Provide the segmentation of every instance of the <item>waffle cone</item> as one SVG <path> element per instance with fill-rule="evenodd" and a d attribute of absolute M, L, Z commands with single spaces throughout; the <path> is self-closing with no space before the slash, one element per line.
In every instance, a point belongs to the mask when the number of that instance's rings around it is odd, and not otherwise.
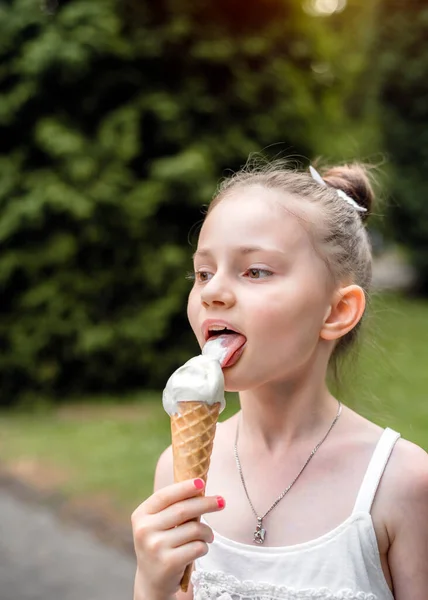
<path fill-rule="evenodd" d="M 171 426 L 173 457 L 174 478 L 175 482 L 196 478 L 201 478 L 206 482 L 220 407 L 220 403 L 208 404 L 194 401 L 178 402 L 178 414 L 171 416 Z M 191 563 L 186 568 L 179 586 L 183 591 L 187 591 L 193 566 Z"/>

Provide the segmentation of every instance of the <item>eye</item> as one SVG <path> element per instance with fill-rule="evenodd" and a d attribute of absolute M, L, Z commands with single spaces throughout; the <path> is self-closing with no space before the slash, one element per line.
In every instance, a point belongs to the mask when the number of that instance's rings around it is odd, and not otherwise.
<path fill-rule="evenodd" d="M 265 269 L 257 268 L 250 268 L 252 269 L 248 269 L 247 273 L 248 273 L 250 279 L 259 279 L 268 277 L 274 274 L 270 271 Z"/>
<path fill-rule="evenodd" d="M 193 275 L 193 281 L 196 281 L 200 283 L 205 283 L 209 280 L 212 275 L 211 273 L 204 271 L 197 271 L 191 275 Z"/>

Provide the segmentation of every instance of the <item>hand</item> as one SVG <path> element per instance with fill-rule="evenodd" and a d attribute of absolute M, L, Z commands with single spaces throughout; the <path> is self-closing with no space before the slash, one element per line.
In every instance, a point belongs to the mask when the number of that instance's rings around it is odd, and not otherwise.
<path fill-rule="evenodd" d="M 179 588 L 180 580 L 187 565 L 208 553 L 208 544 L 213 541 L 213 532 L 209 526 L 199 522 L 200 515 L 221 510 L 225 506 L 223 498 L 200 496 L 205 485 L 202 479 L 196 479 L 173 484 L 158 490 L 137 508 L 133 513 L 131 518 L 138 569 L 137 569 L 135 597 L 160 600 L 170 598 Z"/>

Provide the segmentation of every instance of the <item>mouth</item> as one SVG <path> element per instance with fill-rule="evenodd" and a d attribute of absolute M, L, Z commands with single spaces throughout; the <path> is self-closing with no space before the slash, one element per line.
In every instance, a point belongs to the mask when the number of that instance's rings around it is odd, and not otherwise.
<path fill-rule="evenodd" d="M 239 359 L 243 352 L 246 345 L 247 339 L 244 335 L 232 328 L 230 324 L 223 322 L 206 321 L 203 325 L 203 331 L 206 342 L 216 339 L 221 339 L 221 345 L 228 350 L 221 364 L 222 368 L 232 367 Z"/>

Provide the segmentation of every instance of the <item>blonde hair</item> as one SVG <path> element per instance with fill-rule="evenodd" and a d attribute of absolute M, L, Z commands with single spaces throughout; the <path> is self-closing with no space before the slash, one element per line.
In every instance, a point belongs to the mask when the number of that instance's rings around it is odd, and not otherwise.
<path fill-rule="evenodd" d="M 242 169 L 223 181 L 208 208 L 207 215 L 228 195 L 237 188 L 257 185 L 284 192 L 298 198 L 303 198 L 312 204 L 319 206 L 322 217 L 317 223 L 312 225 L 310 232 L 315 244 L 315 248 L 326 264 L 334 283 L 350 281 L 362 287 L 368 299 L 372 276 L 372 257 L 371 244 L 365 225 L 371 212 L 374 196 L 368 173 L 368 168 L 359 163 L 337 166 L 321 170 L 321 174 L 327 185 L 324 186 L 314 180 L 308 172 L 300 172 L 285 165 L 283 161 L 276 161 L 267 163 L 252 159 Z M 331 358 L 337 358 L 341 352 L 355 341 L 361 324 L 361 319 L 357 326 L 340 339 L 335 348 Z M 361 206 L 367 209 L 365 213 L 358 211 L 337 194 L 336 190 L 341 190 Z"/>

